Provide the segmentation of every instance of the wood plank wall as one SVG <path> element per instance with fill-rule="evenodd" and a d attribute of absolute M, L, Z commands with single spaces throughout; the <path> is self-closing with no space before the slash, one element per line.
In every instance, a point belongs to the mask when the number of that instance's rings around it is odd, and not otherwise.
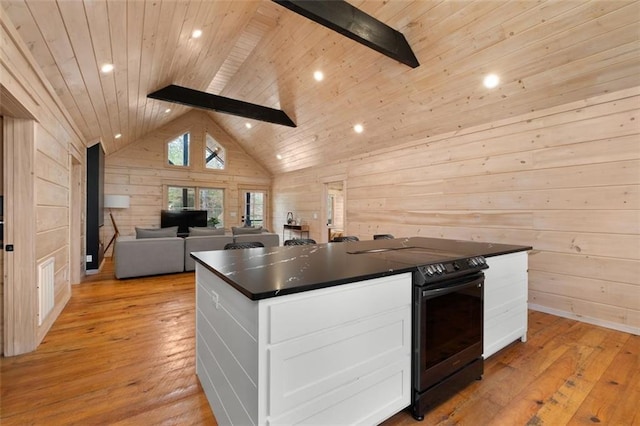
<path fill-rule="evenodd" d="M 5 310 L 4 305 L 4 240 L 0 251 L 0 354 L 2 353 L 2 349 L 4 346 L 4 314 Z M 0 195 L 4 195 L 4 155 L 3 132 L 1 130 L 3 127 L 3 117 L 0 115 Z M 4 221 L 4 212 L 1 219 Z"/>
<path fill-rule="evenodd" d="M 71 217 L 69 208 L 70 198 L 71 171 L 69 161 L 69 151 L 66 138 L 60 139 L 44 126 L 39 124 L 36 129 L 35 172 L 36 228 L 35 260 L 37 265 L 49 259 L 54 257 L 55 273 L 55 305 L 62 308 L 71 295 L 70 280 L 70 242 L 69 238 Z"/>
<path fill-rule="evenodd" d="M 323 184 L 338 175 L 346 175 L 346 233 L 368 240 L 376 233 L 390 233 L 396 236 L 424 236 L 531 245 L 529 303 L 536 309 L 636 333 L 640 331 L 640 86 L 565 105 L 434 137 L 417 138 L 414 142 L 321 166 L 274 177 L 274 221 L 277 227 L 285 222 L 287 211 L 294 211 L 296 216 L 310 218 L 322 208 Z M 320 239 L 324 229 L 319 220 L 310 222 L 311 237 Z"/>
<path fill-rule="evenodd" d="M 14 237 L 17 241 L 4 241 L 8 243 L 20 244 L 24 251 L 31 253 L 28 262 L 12 262 L 13 255 L 4 257 L 6 262 L 11 262 L 19 278 L 2 283 L 6 300 L 10 293 L 11 310 L 22 313 L 22 317 L 14 316 L 3 325 L 5 336 L 3 351 L 4 355 L 14 355 L 34 349 L 44 337 L 70 297 L 69 234 L 70 227 L 80 227 L 82 223 L 72 223 L 69 213 L 70 155 L 76 156 L 78 161 L 84 163 L 84 150 L 85 142 L 53 89 L 31 55 L 29 49 L 19 37 L 15 28 L 5 15 L 0 13 L 0 87 L 5 99 L 11 99 L 9 105 L 3 105 L 2 113 L 7 117 L 27 119 L 30 124 L 21 127 L 32 129 L 29 138 L 19 140 L 21 149 L 29 153 L 28 163 L 33 172 L 21 175 L 8 175 L 12 180 L 20 179 L 20 187 L 29 188 L 29 197 L 21 196 L 15 212 L 21 217 L 34 218 L 30 226 L 20 226 L 19 231 Z M 51 257 L 55 257 L 55 303 L 52 313 L 38 327 L 37 312 L 38 304 L 35 279 L 37 263 Z M 18 159 L 6 158 L 8 162 L 12 161 L 23 166 Z M 6 137 L 3 142 L 8 145 L 9 141 Z"/>
<path fill-rule="evenodd" d="M 224 204 L 225 209 L 224 226 L 228 228 L 240 225 L 241 219 L 240 192 L 245 189 L 270 190 L 271 176 L 254 160 L 204 112 L 193 110 L 117 152 L 106 156 L 105 163 L 105 194 L 130 195 L 130 208 L 125 210 L 112 210 L 113 214 L 121 235 L 135 235 L 135 227 L 160 227 L 160 210 L 166 207 L 165 202 L 164 185 L 172 185 L 217 188 L 224 189 Z M 183 168 L 168 165 L 166 159 L 166 143 L 187 131 L 191 133 L 190 166 Z M 204 160 L 205 138 L 207 133 L 214 137 L 226 150 L 226 166 L 224 170 L 205 169 Z M 107 212 L 102 236 L 107 242 L 113 234 L 113 228 Z M 110 256 L 112 252 L 111 247 L 106 255 Z M 232 217 L 231 212 L 235 212 L 236 216 Z"/>

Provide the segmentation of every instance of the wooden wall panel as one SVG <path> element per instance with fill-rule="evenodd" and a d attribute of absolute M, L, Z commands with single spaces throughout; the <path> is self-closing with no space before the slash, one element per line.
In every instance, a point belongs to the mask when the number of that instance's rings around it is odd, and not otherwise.
<path fill-rule="evenodd" d="M 325 183 L 343 181 L 346 176 L 346 164 L 341 163 L 327 164 L 320 169 L 306 169 L 295 173 L 283 174 L 277 177 L 279 184 L 278 189 L 273 188 L 274 199 L 272 216 L 274 229 L 281 232 L 286 221 L 288 211 L 294 212 L 294 218 L 302 218 L 305 224 L 309 226 L 310 236 L 318 242 L 323 241 L 325 229 L 323 222 L 326 218 L 326 214 L 323 210 L 327 204 L 322 199 Z M 317 219 L 312 218 L 316 215 Z"/>
<path fill-rule="evenodd" d="M 6 310 L 4 314 L 5 325 L 4 354 L 9 355 L 19 354 L 33 350 L 37 344 L 37 307 L 35 275 L 35 255 L 33 251 L 35 244 L 35 215 L 32 207 L 34 203 L 34 183 L 32 177 L 35 171 L 35 121 L 3 117 L 3 139 L 5 146 L 5 168 L 6 172 L 5 217 L 6 223 L 4 244 L 14 244 L 14 250 L 6 254 L 7 263 L 6 267 L 8 279 L 4 291 Z"/>
<path fill-rule="evenodd" d="M 68 112 L 33 58 L 29 49 L 17 35 L 16 30 L 4 14 L 0 14 L 0 85 L 3 93 L 11 95 L 11 106 L 3 105 L 5 134 L 11 133 L 12 138 L 16 137 L 15 129 L 30 127 L 29 135 L 20 135 L 5 163 L 19 166 L 10 173 L 14 182 L 9 185 L 14 191 L 15 205 L 6 205 L 5 216 L 13 210 L 23 224 L 19 226 L 15 219 L 7 221 L 8 239 L 4 242 L 18 245 L 30 255 L 26 257 L 6 257 L 7 271 L 12 268 L 7 282 L 3 283 L 5 300 L 9 300 L 11 309 L 4 317 L 7 321 L 3 325 L 5 338 L 3 349 L 5 355 L 15 355 L 33 350 L 40 343 L 68 300 L 71 294 L 69 256 L 71 245 L 69 238 L 71 226 L 82 228 L 81 218 L 72 219 L 69 213 L 69 189 L 71 178 L 69 155 L 73 154 L 79 161 L 84 161 L 84 141 Z M 39 327 L 37 318 L 36 267 L 38 262 L 49 258 L 55 258 L 55 301 L 53 310 Z M 8 117 L 29 117 L 29 125 L 20 126 L 19 121 Z M 74 241 L 74 249 L 79 250 L 80 241 Z M 75 276 L 83 275 L 83 271 L 75 270 Z"/>
<path fill-rule="evenodd" d="M 322 194 L 322 183 L 335 168 L 342 168 L 346 175 L 347 210 L 346 233 L 368 240 L 376 233 L 389 233 L 399 236 L 425 236 L 528 245 L 535 247 L 530 254 L 530 302 L 534 308 L 640 334 L 640 86 L 630 89 L 441 135 L 417 138 L 413 142 L 344 159 L 337 163 L 276 176 L 273 185 L 275 195 L 274 217 L 278 227 L 284 222 L 286 212 L 319 207 Z M 320 238 L 321 223 L 310 221 L 311 238 Z"/>
<path fill-rule="evenodd" d="M 160 227 L 160 210 L 164 208 L 164 185 L 176 185 L 219 188 L 225 189 L 225 217 L 224 224 L 226 228 L 240 224 L 239 193 L 243 188 L 256 189 L 270 188 L 272 177 L 227 134 L 214 123 L 208 114 L 194 110 L 162 127 L 121 150 L 106 157 L 105 184 L 105 194 L 129 195 L 131 208 L 124 210 L 112 210 L 113 214 L 121 235 L 135 235 L 135 227 Z M 167 165 L 165 146 L 168 141 L 187 131 L 191 133 L 190 146 L 190 166 L 185 168 Z M 209 170 L 204 167 L 204 140 L 206 132 L 211 135 L 226 149 L 226 168 L 222 170 Z M 107 214 L 103 231 L 106 242 L 110 239 L 114 231 Z M 236 212 L 236 216 L 232 217 L 230 212 Z"/>
<path fill-rule="evenodd" d="M 4 274 L 4 240 L 2 247 L 0 250 L 0 354 L 2 354 L 2 350 L 4 346 L 4 314 L 5 310 L 4 305 L 4 283 L 5 279 Z M 3 118 L 0 114 L 0 195 L 4 195 L 4 155 L 3 132 Z M 4 212 L 1 219 L 4 222 Z M 2 206 L 4 210 L 4 201 Z M 3 225 L 3 232 L 4 230 L 4 224 Z"/>
<path fill-rule="evenodd" d="M 35 255 L 36 265 L 53 257 L 55 266 L 54 275 L 54 281 L 55 301 L 62 307 L 71 294 L 70 269 L 69 255 L 70 249 L 70 216 L 69 212 L 71 175 L 69 160 L 69 149 L 67 139 L 59 140 L 44 127 L 39 124 L 36 134 L 36 144 L 35 161 L 37 165 L 35 172 L 35 186 L 36 238 Z M 53 324 L 55 316 L 51 315 L 45 323 Z"/>

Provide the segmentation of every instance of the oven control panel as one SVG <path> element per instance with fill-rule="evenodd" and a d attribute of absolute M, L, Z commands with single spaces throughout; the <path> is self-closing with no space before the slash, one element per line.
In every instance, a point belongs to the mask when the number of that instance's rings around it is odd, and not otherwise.
<path fill-rule="evenodd" d="M 417 273 L 420 279 L 418 281 L 424 284 L 434 282 L 459 276 L 471 274 L 488 268 L 485 258 L 482 256 L 475 256 L 469 258 L 418 266 Z"/>

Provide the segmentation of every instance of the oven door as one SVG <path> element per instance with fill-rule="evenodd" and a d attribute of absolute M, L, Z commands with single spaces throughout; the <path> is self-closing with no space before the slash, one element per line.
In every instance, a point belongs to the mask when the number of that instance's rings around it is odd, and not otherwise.
<path fill-rule="evenodd" d="M 426 287 L 414 287 L 414 352 L 413 381 L 417 391 L 424 391 L 474 361 L 482 358 L 483 344 L 483 298 L 484 274 L 480 272 L 475 274 L 432 284 Z"/>

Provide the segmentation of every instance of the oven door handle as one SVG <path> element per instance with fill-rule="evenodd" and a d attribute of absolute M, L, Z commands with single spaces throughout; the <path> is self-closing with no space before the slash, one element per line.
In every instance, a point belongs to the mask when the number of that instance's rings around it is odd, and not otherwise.
<path fill-rule="evenodd" d="M 481 287 L 484 281 L 484 275 L 470 280 L 453 286 L 449 286 L 426 290 L 422 290 L 422 298 L 432 298 L 438 296 L 440 296 L 457 291 L 464 288 L 474 286 Z"/>

